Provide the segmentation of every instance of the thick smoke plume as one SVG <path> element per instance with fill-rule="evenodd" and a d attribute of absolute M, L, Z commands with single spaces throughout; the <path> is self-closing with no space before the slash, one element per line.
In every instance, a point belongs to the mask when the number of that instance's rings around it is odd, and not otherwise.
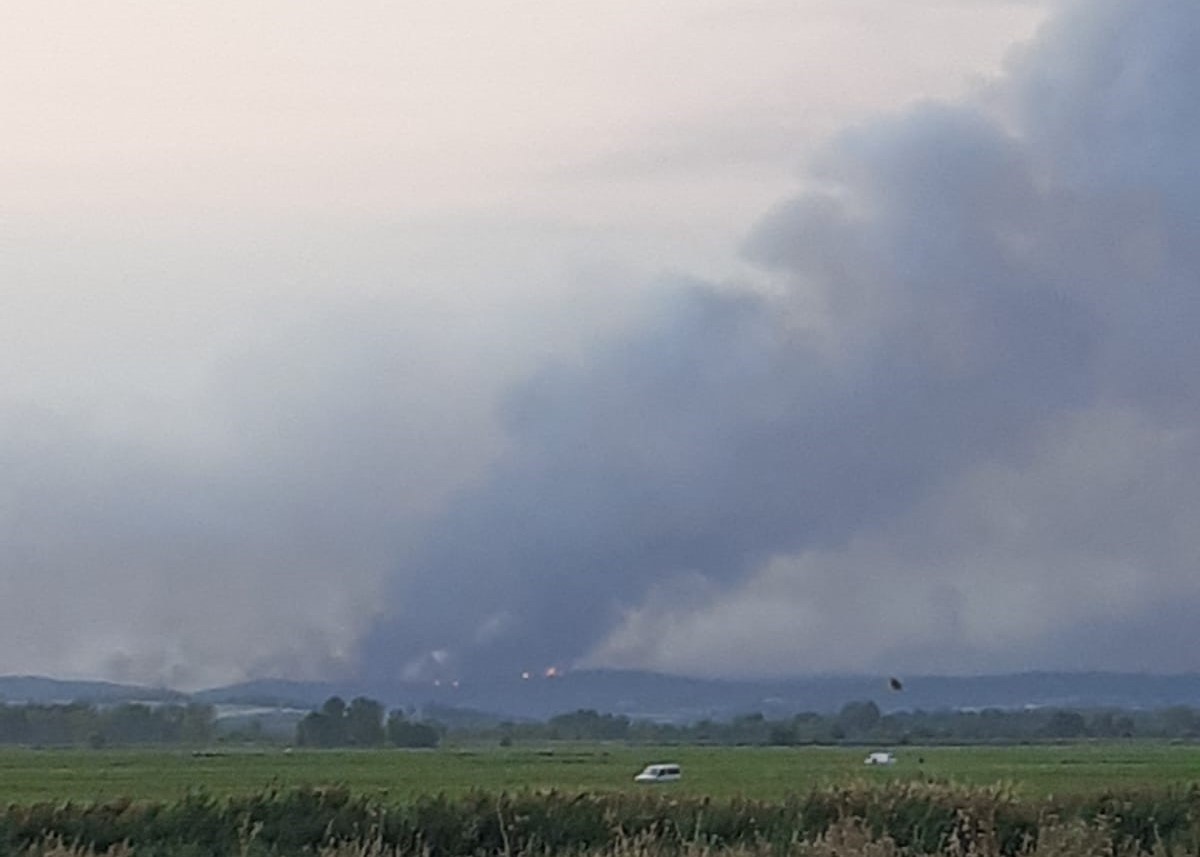
<path fill-rule="evenodd" d="M 1198 668 L 1200 661 L 1177 642 L 1200 603 L 1200 464 L 1196 431 L 1200 405 L 1200 176 L 1200 6 L 1186 0 L 1092 0 L 1068 7 L 1011 63 L 1003 80 L 975 103 L 925 105 L 855 128 L 837 139 L 814 167 L 813 189 L 779 207 L 752 230 L 745 247 L 769 289 L 677 282 L 650 321 L 572 364 L 544 370 L 510 396 L 502 415 L 509 448 L 484 482 L 462 493 L 419 543 L 392 586 L 390 611 L 363 650 L 366 668 L 375 675 L 483 674 L 581 662 L 712 672 L 788 672 L 831 669 L 976 670 L 1028 666 Z"/>
<path fill-rule="evenodd" d="M 969 100 L 922 104 L 848 129 L 811 162 L 802 190 L 746 229 L 744 281 L 679 277 L 638 289 L 619 269 L 675 244 L 596 234 L 574 207 L 571 216 L 509 224 L 513 212 L 445 224 L 383 214 L 421 145 L 396 153 L 378 136 L 372 105 L 352 99 L 362 123 L 312 118 L 315 149 L 277 129 L 305 128 L 321 102 L 252 95 L 255 75 L 306 69 L 331 106 L 347 102 L 343 81 L 392 80 L 393 30 L 360 21 L 263 59 L 255 30 L 207 85 L 192 75 L 208 37 L 154 17 L 168 41 L 186 31 L 175 74 L 140 102 L 142 67 L 132 60 L 112 80 L 128 81 L 132 116 L 101 129 L 125 145 L 143 109 L 162 107 L 161 136 L 127 150 L 91 144 L 118 91 L 99 66 L 37 82 L 20 173 L 26 193 L 0 203 L 0 671 L 157 681 L 187 688 L 256 676 L 474 679 L 583 664 L 669 669 L 697 674 L 791 674 L 836 669 L 887 674 L 1028 668 L 1200 669 L 1193 618 L 1200 611 L 1200 5 L 1193 0 L 1069 1 L 1001 75 Z M 558 192 L 650 199 L 659 162 L 703 166 L 779 150 L 760 100 L 737 127 L 722 107 L 719 134 L 689 113 L 664 118 L 661 154 L 620 177 L 620 189 L 531 151 Z M 487 59 L 444 17 L 465 62 L 452 90 L 475 93 L 478 116 L 454 104 L 437 128 L 487 134 L 509 109 L 487 97 L 515 78 L 483 78 Z M 71 150 L 29 141 L 74 133 L 104 157 L 65 169 Z M 585 29 L 572 17 L 554 57 L 575 60 Z M 331 215 L 290 218 L 282 186 Z M 644 4 L 618 4 L 606 31 L 614 40 Z M 567 76 L 547 110 L 586 103 Z M 794 4 L 759 3 L 755 28 L 778 13 L 794 25 Z M 91 163 L 117 164 L 88 189 L 71 184 Z M 557 265 L 578 258 L 591 276 L 568 287 Z M 368 30 L 379 32 L 352 69 L 342 61 Z M 204 123 L 204 105 L 230 121 L 229 140 Z M 622 79 L 675 66 L 635 62 Z M 169 218 L 138 196 L 152 183 Z M 857 13 L 828 2 L 826 25 Z M 435 69 L 448 64 L 435 50 L 414 58 Z M 376 164 L 406 162 L 384 182 Z M 724 47 L 740 57 L 749 28 Z M 473 170 L 444 166 L 465 187 Z"/>

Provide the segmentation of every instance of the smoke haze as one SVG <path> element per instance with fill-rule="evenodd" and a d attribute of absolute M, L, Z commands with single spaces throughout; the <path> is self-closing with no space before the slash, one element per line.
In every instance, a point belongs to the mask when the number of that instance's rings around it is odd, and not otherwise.
<path fill-rule="evenodd" d="M 21 170 L 6 208 L 0 379 L 0 671 L 83 675 L 194 686 L 256 675 L 462 678 L 584 665 L 641 667 L 705 675 L 782 675 L 828 671 L 971 672 L 1034 668 L 1200 670 L 1187 635 L 1200 600 L 1198 512 L 1200 313 L 1200 9 L 1183 0 L 1063 3 L 984 85 L 919 84 L 919 104 L 846 72 L 843 112 L 814 95 L 813 69 L 789 66 L 797 41 L 762 42 L 761 78 L 714 84 L 712 109 L 644 55 L 626 71 L 660 96 L 625 115 L 606 66 L 591 58 L 550 87 L 543 137 L 532 105 L 485 111 L 490 89 L 471 89 L 478 127 L 496 126 L 491 156 L 424 162 L 463 121 L 432 93 L 398 90 L 388 112 L 303 135 L 296 117 L 321 104 L 338 120 L 354 103 L 337 81 L 419 78 L 447 66 L 473 81 L 504 70 L 553 77 L 516 61 L 540 25 L 564 39 L 561 52 L 587 57 L 582 31 L 552 15 L 477 55 L 456 41 L 458 66 L 417 52 L 404 72 L 385 65 L 389 45 L 364 41 L 365 76 L 334 61 L 338 39 L 306 54 L 303 40 L 280 42 L 277 71 L 309 84 L 310 105 L 287 104 L 274 89 L 244 93 L 263 139 L 303 137 L 294 161 L 261 166 L 250 136 L 239 138 L 230 184 L 205 184 L 224 167 L 199 158 L 196 176 L 175 170 L 167 153 L 222 137 L 201 96 L 188 142 L 154 127 L 140 185 L 83 158 L 115 185 L 109 215 L 81 229 L 97 203 L 72 200 L 70 168 L 38 189 Z M 977 1 L 952 14 L 929 2 L 902 16 L 865 1 L 843 16 L 821 3 L 803 23 L 824 39 L 862 29 L 874 44 L 944 20 L 946 41 L 1003 20 L 1011 42 L 1042 18 L 1042 6 Z M 637 18 L 645 33 L 681 30 L 733 64 L 770 31 L 804 39 L 784 4 L 754 3 L 752 16 L 713 2 L 691 16 Z M 523 139 L 572 143 L 571 158 L 532 154 L 541 172 L 518 160 Z M 628 19 L 598 21 L 597 56 L 611 58 Z M 34 168 L 48 157 L 26 123 L 13 160 Z M 268 87 L 271 71 L 230 42 L 257 87 Z M 389 195 L 417 207 L 443 178 L 448 191 L 426 210 L 380 206 Z M 398 122 L 422 103 L 441 139 Z M 594 150 L 596 126 L 643 136 Z M 334 216 L 296 207 L 307 194 L 330 203 Z M 100 132 L 92 159 L 128 143 Z M 187 199 L 186 212 L 157 210 L 159 195 Z M 366 22 L 340 22 L 333 32 L 367 38 Z M 391 172 L 383 144 L 405 140 Z M 805 175 L 789 183 L 786 164 L 804 159 Z M 566 197 L 588 199 L 593 207 L 558 208 Z M 406 22 L 429 34 L 446 22 Z"/>
<path fill-rule="evenodd" d="M 751 231 L 745 254 L 774 277 L 770 295 L 682 282 L 641 329 L 591 352 L 579 365 L 544 371 L 508 400 L 506 428 L 512 446 L 485 485 L 456 502 L 414 564 L 421 572 L 395 589 L 398 615 L 378 634 L 373 663 L 433 640 L 443 669 L 454 657 L 495 670 L 562 660 L 736 674 L 820 670 L 986 670 L 1030 667 L 1194 669 L 1180 638 L 1188 604 L 1197 600 L 1194 479 L 1196 395 L 1198 187 L 1189 167 L 1197 147 L 1196 48 L 1200 13 L 1188 3 L 1074 5 L 1017 58 L 986 102 L 922 105 L 843 133 L 818 159 L 821 188 L 782 205 Z"/>

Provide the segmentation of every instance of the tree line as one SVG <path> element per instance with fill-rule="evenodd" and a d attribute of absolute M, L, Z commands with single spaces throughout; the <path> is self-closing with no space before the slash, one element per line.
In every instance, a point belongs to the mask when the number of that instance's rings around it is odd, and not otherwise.
<path fill-rule="evenodd" d="M 614 740 L 653 744 L 786 745 L 857 743 L 912 744 L 935 743 L 1030 742 L 1098 738 L 1200 739 L 1200 710 L 1184 706 L 1145 710 L 1038 708 L 883 712 L 873 701 L 850 701 L 834 714 L 808 712 L 773 720 L 760 713 L 743 714 L 726 721 L 704 719 L 690 724 L 658 723 L 584 709 L 552 717 L 548 721 L 531 723 L 504 723 L 484 729 L 454 730 L 454 737 L 488 737 L 506 744 L 524 740 Z"/>
<path fill-rule="evenodd" d="M 113 745 L 165 744 L 204 745 L 215 737 L 215 712 L 212 706 L 199 704 L 172 704 L 156 705 L 129 703 L 112 706 L 97 706 L 81 703 L 54 704 L 0 705 L 0 744 L 103 747 Z"/>
<path fill-rule="evenodd" d="M 296 726 L 296 745 L 308 747 L 380 747 L 388 745 L 412 748 L 432 748 L 439 744 L 444 730 L 436 723 L 410 719 L 403 711 L 397 710 L 385 714 L 384 706 L 378 701 L 365 697 L 357 697 L 348 704 L 338 696 L 328 698 L 320 709 L 309 713 Z"/>
<path fill-rule="evenodd" d="M 852 701 L 835 713 L 807 712 L 776 719 L 752 712 L 721 721 L 706 718 L 689 724 L 661 723 L 587 709 L 561 714 L 540 722 L 510 722 L 462 717 L 453 708 L 445 711 L 450 727 L 434 719 L 419 719 L 399 710 L 387 711 L 379 701 L 360 696 L 347 703 L 336 695 L 297 722 L 292 740 L 301 747 L 436 747 L 444 740 L 512 743 L 561 740 L 610 741 L 651 744 L 749 745 L 986 743 L 1135 738 L 1200 741 L 1200 710 L 1182 705 L 1152 710 L 1038 708 L 883 712 L 873 701 Z M 233 738 L 219 733 L 215 711 L 211 705 L 127 703 L 116 705 L 69 704 L 0 704 L 0 745 L 52 746 L 203 745 Z M 272 739 L 252 733 L 241 740 L 263 741 Z"/>

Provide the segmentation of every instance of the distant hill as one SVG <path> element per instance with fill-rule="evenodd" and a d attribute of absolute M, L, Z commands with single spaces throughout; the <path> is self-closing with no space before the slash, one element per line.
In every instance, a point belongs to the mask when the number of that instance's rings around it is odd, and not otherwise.
<path fill-rule="evenodd" d="M 0 702 L 45 704 L 77 702 L 96 703 L 116 703 L 136 701 L 147 702 L 186 702 L 189 698 L 187 694 L 164 688 L 153 688 L 100 681 L 80 681 L 60 680 L 38 676 L 0 676 Z"/>
<path fill-rule="evenodd" d="M 776 680 L 739 681 L 688 678 L 636 671 L 581 670 L 554 677 L 509 678 L 453 683 L 330 683 L 263 680 L 200 692 L 194 696 L 207 702 L 314 707 L 335 694 L 347 699 L 366 694 L 390 707 L 471 709 L 513 719 L 542 718 L 583 708 L 663 721 L 686 722 L 705 718 L 726 719 L 738 714 L 760 711 L 771 717 L 786 717 L 801 711 L 833 712 L 852 700 L 874 700 L 884 711 L 926 709 L 1046 706 L 1087 708 L 1110 707 L 1151 709 L 1180 704 L 1200 707 L 1200 674 L 1173 675 L 1035 672 L 1004 675 L 957 677 L 901 677 L 904 689 L 894 692 L 885 676 L 829 676 Z"/>
<path fill-rule="evenodd" d="M 834 712 L 851 700 L 873 700 L 884 710 L 1049 707 L 1153 709 L 1176 705 L 1200 706 L 1200 674 L 1164 675 L 1117 673 L 1072 673 L 1038 672 L 983 676 L 901 676 L 902 690 L 892 690 L 885 676 L 822 676 L 790 679 L 741 681 L 690 678 L 637 671 L 580 670 L 553 677 L 500 677 L 482 681 L 440 682 L 312 682 L 268 678 L 186 694 L 172 690 L 94 681 L 62 681 L 38 676 L 0 676 L 0 701 L 11 703 L 162 701 L 184 702 L 189 699 L 219 705 L 312 709 L 334 694 L 348 700 L 361 695 L 377 699 L 390 708 L 454 711 L 471 720 L 540 719 L 583 708 L 659 721 L 690 722 L 706 718 L 720 721 L 742 713 L 761 712 L 771 718 L 787 717 L 801 711 Z"/>
<path fill-rule="evenodd" d="M 195 692 L 191 696 L 198 701 L 212 704 L 298 708 L 317 708 L 328 698 L 336 695 L 348 700 L 360 695 L 366 695 L 378 699 L 382 697 L 365 692 L 364 686 L 346 682 L 324 682 L 298 681 L 283 679 L 261 679 Z"/>

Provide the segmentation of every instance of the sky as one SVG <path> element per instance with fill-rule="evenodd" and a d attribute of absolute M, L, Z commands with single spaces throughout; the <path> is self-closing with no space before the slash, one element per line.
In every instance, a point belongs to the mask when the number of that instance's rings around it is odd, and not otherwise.
<path fill-rule="evenodd" d="M 1200 9 L 1188 0 L 772 0 L 333 2 L 43 2 L 0 11 L 0 458 L 0 671 L 199 687 L 257 677 L 462 680 L 556 667 L 623 667 L 731 677 L 828 673 L 974 673 L 1034 669 L 1200 670 L 1189 632 L 1200 600 L 1198 315 L 1200 239 Z"/>

